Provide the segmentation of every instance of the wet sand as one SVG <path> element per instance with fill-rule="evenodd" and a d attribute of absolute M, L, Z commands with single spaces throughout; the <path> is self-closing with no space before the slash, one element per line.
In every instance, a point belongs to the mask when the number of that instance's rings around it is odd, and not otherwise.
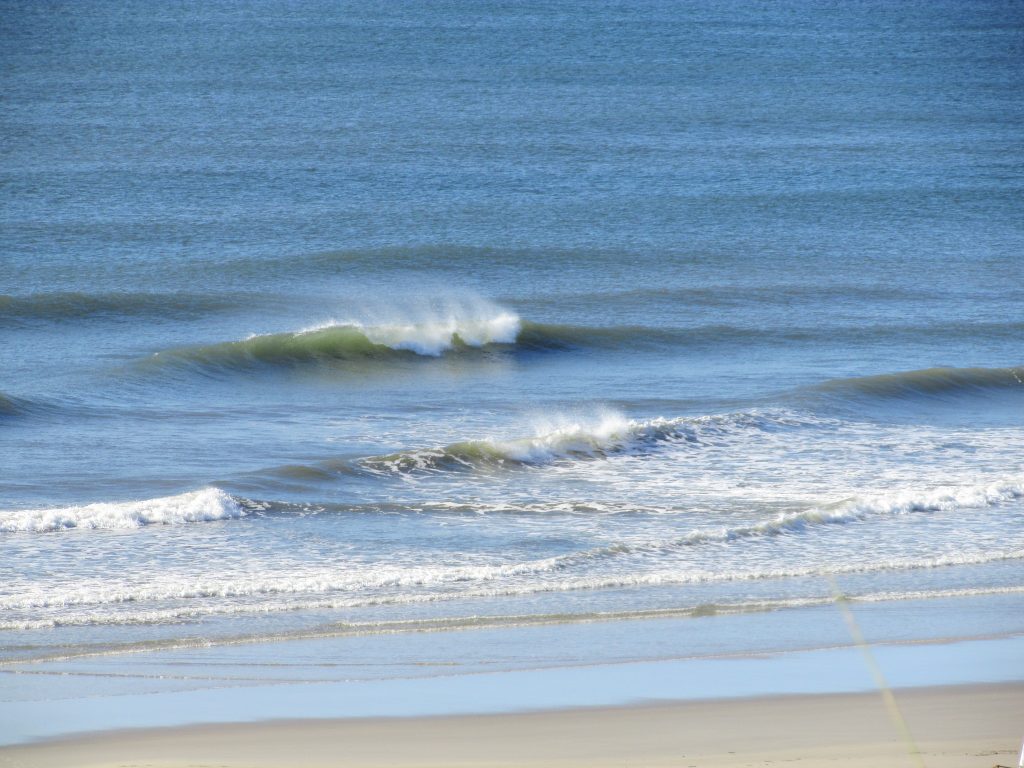
<path fill-rule="evenodd" d="M 494 715 L 282 721 L 122 731 L 0 749 L 0 766 L 42 768 L 52 766 L 227 766 L 231 768 L 278 766 L 409 766 L 709 766 L 826 765 L 840 768 L 896 766 L 965 767 L 1016 766 L 1024 724 L 1024 683 L 903 689 L 895 696 L 920 755 L 915 753 L 879 693 L 782 696 Z"/>

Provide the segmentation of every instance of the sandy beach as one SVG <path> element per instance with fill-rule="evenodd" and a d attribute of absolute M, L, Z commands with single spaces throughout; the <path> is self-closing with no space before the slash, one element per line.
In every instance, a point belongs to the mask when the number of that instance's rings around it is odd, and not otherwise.
<path fill-rule="evenodd" d="M 935 687 L 897 691 L 898 702 L 920 754 L 914 756 L 878 693 L 774 697 L 535 712 L 520 714 L 447 717 L 308 720 L 123 731 L 0 750 L 0 765 L 7 767 L 94 766 L 434 766 L 760 766 L 775 764 L 848 767 L 869 766 L 987 767 L 1016 764 L 1024 712 L 1024 683 L 998 685 Z"/>

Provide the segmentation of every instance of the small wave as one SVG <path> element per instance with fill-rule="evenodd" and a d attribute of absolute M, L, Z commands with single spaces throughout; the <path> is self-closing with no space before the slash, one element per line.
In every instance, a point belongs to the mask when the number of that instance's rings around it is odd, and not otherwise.
<path fill-rule="evenodd" d="M 43 533 L 72 529 L 130 529 L 150 525 L 163 525 L 231 519 L 245 516 L 248 512 L 234 498 L 217 488 L 209 488 L 174 496 L 157 498 L 141 501 L 110 503 L 97 503 L 80 506 L 0 512 L 0 533 L 23 532 Z"/>
<path fill-rule="evenodd" d="M 857 398 L 911 398 L 921 396 L 940 396 L 1016 390 L 1024 394 L 1024 366 L 1004 368 L 935 368 L 829 381 L 811 388 L 813 392 Z"/>
<path fill-rule="evenodd" d="M 675 539 L 646 542 L 622 542 L 587 551 L 558 556 L 549 560 L 551 567 L 566 568 L 582 562 L 634 554 L 659 554 L 707 543 L 727 543 L 743 539 L 771 537 L 801 532 L 817 526 L 838 525 L 862 521 L 873 517 L 903 515 L 920 512 L 935 512 L 993 506 L 1024 497 L 1024 479 L 1010 479 L 984 485 L 955 488 L 942 488 L 925 492 L 903 491 L 875 496 L 849 499 L 801 511 L 780 514 L 768 520 L 743 526 L 726 527 L 715 530 L 697 530 Z"/>

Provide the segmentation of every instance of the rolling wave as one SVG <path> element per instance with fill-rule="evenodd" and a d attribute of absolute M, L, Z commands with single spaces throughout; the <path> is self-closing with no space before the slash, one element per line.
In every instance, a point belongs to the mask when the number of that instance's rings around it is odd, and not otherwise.
<path fill-rule="evenodd" d="M 933 368 L 862 377 L 830 380 L 811 388 L 813 392 L 852 398 L 911 398 L 923 396 L 953 396 L 965 394 L 1005 391 L 1014 391 L 1024 394 L 1024 366 L 1003 368 Z"/>
<path fill-rule="evenodd" d="M 522 320 L 513 312 L 503 310 L 491 315 L 477 318 L 443 318 L 409 322 L 367 324 L 357 321 L 330 323 L 299 331 L 257 335 L 242 340 L 174 349 L 156 353 L 151 360 L 155 362 L 225 369 L 324 362 L 432 358 L 493 348 L 527 352 L 552 352 L 579 349 L 631 349 L 701 343 L 713 343 L 762 336 L 760 331 L 724 326 L 711 326 L 693 329 L 670 329 L 639 326 L 598 327 L 536 323 Z"/>
<path fill-rule="evenodd" d="M 0 532 L 10 533 L 19 532 L 44 533 L 72 529 L 130 529 L 150 525 L 169 525 L 240 518 L 248 513 L 247 509 L 225 492 L 215 488 L 207 488 L 174 496 L 138 501 L 112 503 L 104 502 L 78 506 L 0 512 Z"/>

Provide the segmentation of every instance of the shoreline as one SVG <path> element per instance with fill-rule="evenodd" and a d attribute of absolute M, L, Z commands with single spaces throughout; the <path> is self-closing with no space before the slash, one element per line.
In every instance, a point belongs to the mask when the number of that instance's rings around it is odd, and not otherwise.
<path fill-rule="evenodd" d="M 794 621 L 794 616 L 637 620 L 588 628 L 568 625 L 458 633 L 434 633 L 317 640 L 142 653 L 20 664 L 0 669 L 0 745 L 27 745 L 129 729 L 191 727 L 203 724 L 467 716 L 624 707 L 653 702 L 688 702 L 788 696 L 877 692 L 876 672 L 894 689 L 997 684 L 1024 684 L 1024 633 L 946 642 L 919 632 L 904 633 L 889 620 L 890 638 L 861 647 L 852 644 L 816 649 L 773 650 L 770 646 L 822 629 L 820 620 L 841 621 L 836 614 L 811 610 Z M 975 617 L 980 630 L 1018 604 L 1017 599 L 975 602 L 957 621 Z M 934 605 L 900 613 L 908 622 L 935 630 L 941 627 L 926 620 L 944 614 Z M 749 640 L 762 636 L 772 642 L 729 654 L 731 639 Z M 862 616 L 862 625 L 886 621 L 891 611 Z M 686 655 L 653 657 L 653 653 Z"/>
<path fill-rule="evenodd" d="M 110 731 L 0 749 L 0 767 L 44 768 L 67 765 L 114 766 L 140 763 L 180 767 L 216 764 L 225 767 L 318 766 L 495 766 L 718 766 L 765 765 L 783 760 L 795 765 L 832 765 L 841 768 L 926 765 L 932 767 L 1014 765 L 1020 745 L 1020 712 L 1024 711 L 1024 681 L 981 685 L 936 686 L 898 689 L 895 696 L 921 756 L 914 755 L 878 692 L 781 695 L 743 698 L 640 703 L 626 706 L 560 709 L 498 714 L 283 720 Z"/>

